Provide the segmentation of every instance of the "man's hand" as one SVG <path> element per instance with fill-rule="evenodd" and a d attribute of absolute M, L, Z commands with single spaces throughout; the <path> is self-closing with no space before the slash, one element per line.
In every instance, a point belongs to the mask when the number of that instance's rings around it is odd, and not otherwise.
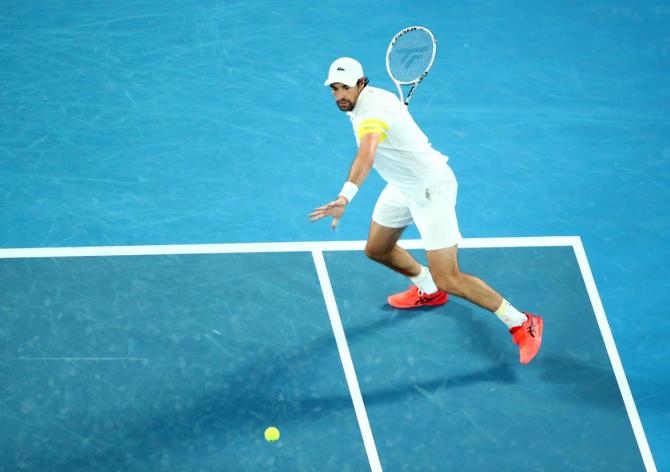
<path fill-rule="evenodd" d="M 319 220 L 328 216 L 332 217 L 331 229 L 335 229 L 340 219 L 344 213 L 345 207 L 348 202 L 346 198 L 339 196 L 336 200 L 317 208 L 311 213 L 308 216 L 311 222 Z"/>

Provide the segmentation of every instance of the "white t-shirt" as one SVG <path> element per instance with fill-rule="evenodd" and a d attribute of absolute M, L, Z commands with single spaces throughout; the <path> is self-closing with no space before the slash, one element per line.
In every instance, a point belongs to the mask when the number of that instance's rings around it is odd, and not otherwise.
<path fill-rule="evenodd" d="M 361 92 L 353 110 L 347 113 L 351 120 L 357 144 L 360 145 L 360 139 L 366 134 L 373 132 L 382 134 L 375 157 L 374 167 L 383 179 L 408 196 L 412 196 L 424 190 L 444 174 L 448 158 L 433 148 L 428 139 L 415 122 L 404 105 L 396 95 L 382 89 L 366 86 Z"/>

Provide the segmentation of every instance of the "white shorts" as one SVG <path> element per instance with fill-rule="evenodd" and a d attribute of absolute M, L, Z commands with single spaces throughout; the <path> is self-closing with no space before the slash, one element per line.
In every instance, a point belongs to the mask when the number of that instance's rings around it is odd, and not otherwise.
<path fill-rule="evenodd" d="M 415 222 L 426 250 L 437 250 L 457 245 L 462 239 L 459 229 L 455 210 L 458 186 L 455 176 L 448 166 L 444 175 L 435 183 L 417 193 L 412 198 L 406 195 L 392 185 L 387 185 L 380 195 L 375 206 L 372 217 L 373 221 L 380 225 L 390 228 L 403 228 Z"/>

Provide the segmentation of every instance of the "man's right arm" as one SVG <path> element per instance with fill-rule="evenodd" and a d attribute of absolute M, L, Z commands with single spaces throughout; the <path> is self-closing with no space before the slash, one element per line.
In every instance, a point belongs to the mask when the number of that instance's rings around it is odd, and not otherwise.
<path fill-rule="evenodd" d="M 361 136 L 359 147 L 350 169 L 347 181 L 355 185 L 356 189 L 360 188 L 367 177 L 374 164 L 374 160 L 377 148 L 381 140 L 381 135 L 375 132 L 371 132 Z M 347 203 L 350 201 L 347 198 Z"/>

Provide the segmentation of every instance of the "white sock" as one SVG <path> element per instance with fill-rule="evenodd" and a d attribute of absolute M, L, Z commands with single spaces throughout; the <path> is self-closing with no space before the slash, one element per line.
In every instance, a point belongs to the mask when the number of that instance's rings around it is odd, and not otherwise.
<path fill-rule="evenodd" d="M 419 288 L 423 292 L 426 294 L 432 294 L 438 291 L 438 289 L 434 282 L 431 274 L 428 268 L 423 265 L 420 274 L 414 277 L 410 277 L 411 282 Z"/>
<path fill-rule="evenodd" d="M 527 319 L 527 316 L 520 312 L 510 304 L 507 300 L 503 299 L 501 306 L 494 312 L 502 322 L 510 329 L 514 327 L 522 325 Z"/>

